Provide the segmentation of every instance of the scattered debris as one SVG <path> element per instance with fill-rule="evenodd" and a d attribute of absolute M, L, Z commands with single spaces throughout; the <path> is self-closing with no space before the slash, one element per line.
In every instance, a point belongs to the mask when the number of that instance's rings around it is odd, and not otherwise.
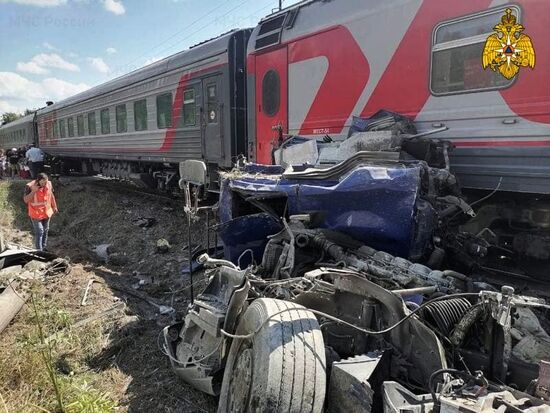
<path fill-rule="evenodd" d="M 111 254 L 110 254 L 108 258 L 108 263 L 114 266 L 122 267 L 123 266 L 127 265 L 129 261 L 129 256 L 125 253 L 116 252 Z"/>
<path fill-rule="evenodd" d="M 84 292 L 82 300 L 80 304 L 81 306 L 85 306 L 88 298 L 89 292 L 92 286 L 95 281 L 94 279 L 90 279 L 87 284 Z"/>
<path fill-rule="evenodd" d="M 69 265 L 66 259 L 56 258 L 52 253 L 46 253 L 25 248 L 15 245 L 15 246 L 4 244 L 0 256 L 0 332 L 2 332 L 21 309 L 28 298 L 29 281 L 45 281 L 50 277 L 57 274 L 66 274 L 69 270 Z"/>
<path fill-rule="evenodd" d="M 61 361 L 66 354 L 67 368 L 58 366 L 59 375 L 74 373 L 71 377 L 62 377 L 81 384 L 83 380 L 100 392 L 107 392 L 118 407 L 117 411 L 175 411 L 188 413 L 198 411 L 186 402 L 175 399 L 173 395 L 181 393 L 181 384 L 173 380 L 169 368 L 157 346 L 158 328 L 172 317 L 171 307 L 180 314 L 188 305 L 188 296 L 172 293 L 187 285 L 179 270 L 183 265 L 174 254 L 150 256 L 156 252 L 156 239 L 163 238 L 169 240 L 173 251 L 181 251 L 185 240 L 185 224 L 181 213 L 162 210 L 166 205 L 175 206 L 178 202 L 125 192 L 126 183 L 113 181 L 98 188 L 93 177 L 66 178 L 84 185 L 87 190 L 76 193 L 70 192 L 70 186 L 60 188 L 57 195 L 63 212 L 52 220 L 50 234 L 58 234 L 49 240 L 48 248 L 57 255 L 71 258 L 70 274 L 63 277 L 44 276 L 40 282 L 32 282 L 41 311 L 45 311 L 45 337 L 60 332 L 53 344 L 55 348 L 54 357 Z M 17 345 L 22 338 L 35 336 L 36 328 L 30 323 L 32 310 L 28 302 L 0 335 L 0 373 L 4 386 L 1 392 L 9 411 L 36 411 L 29 403 L 51 410 L 51 392 L 44 394 L 41 374 L 27 368 L 33 363 L 28 354 L 34 347 Z M 23 191 L 24 181 L 4 182 L 0 183 L 0 226 L 10 247 L 17 242 L 20 256 L 9 257 L 9 265 L 23 265 L 33 260 L 42 261 L 25 254 L 33 250 L 22 245 L 32 246 L 31 226 L 28 221 L 20 195 Z M 215 411 L 215 400 L 187 387 L 184 396 L 210 413 Z M 92 249 L 101 244 L 110 244 L 106 257 L 115 253 L 124 254 L 125 266 L 116 266 L 99 257 Z M 136 292 L 131 286 L 144 278 L 139 291 L 157 305 L 110 287 L 116 283 Z M 134 225 L 131 220 L 139 216 L 156 218 L 158 222 L 148 230 Z M 85 306 L 80 305 L 88 282 L 92 277 L 96 280 L 89 291 Z M 10 276 L 0 280 L 0 293 L 9 280 Z M 116 310 L 90 319 L 114 305 Z M 196 242 L 201 243 L 201 231 L 194 233 Z M 9 199 L 3 198 L 6 188 L 11 195 Z M 202 283 L 202 272 L 195 275 Z M 126 393 L 123 389 L 133 377 Z M 144 372 L 148 374 L 156 369 L 155 373 L 145 378 Z M 120 201 L 124 196 L 127 202 L 124 206 Z M 170 268 L 164 264 L 174 261 Z M 154 282 L 146 283 L 154 275 Z M 136 278 L 130 274 L 140 273 Z"/>
<path fill-rule="evenodd" d="M 165 239 L 161 238 L 162 239 L 158 239 L 156 243 L 156 249 L 158 253 L 166 253 L 170 251 L 172 247 L 171 246 L 169 242 Z"/>
<path fill-rule="evenodd" d="M 28 298 L 28 294 L 19 288 L 20 286 L 18 282 L 13 282 L 4 288 L 0 296 L 0 333 L 4 330 L 15 316 L 16 316 L 23 306 Z"/>
<path fill-rule="evenodd" d="M 96 254 L 103 262 L 107 262 L 109 259 L 109 254 L 112 250 L 111 249 L 111 244 L 101 244 L 97 246 L 92 251 L 96 253 Z"/>
<path fill-rule="evenodd" d="M 133 224 L 139 227 L 144 228 L 148 228 L 156 224 L 157 220 L 154 218 L 147 218 L 139 217 L 139 218 L 132 220 Z"/>
<path fill-rule="evenodd" d="M 23 266 L 19 265 L 14 265 L 0 270 L 0 284 L 1 286 L 3 280 L 5 282 L 12 278 L 21 273 Z"/>
<path fill-rule="evenodd" d="M 159 304 L 149 296 L 144 293 L 136 291 L 120 284 L 112 284 L 111 288 L 121 291 L 129 295 L 139 299 L 145 302 L 154 307 L 158 310 L 160 315 L 165 315 L 172 314 L 176 311 L 172 307 L 161 304 Z"/>
<path fill-rule="evenodd" d="M 119 301 L 108 308 L 98 313 L 81 320 L 71 325 L 71 329 L 76 329 L 103 318 L 119 313 L 119 317 L 123 317 L 125 307 L 126 307 L 125 303 Z M 62 330 L 50 336 L 45 339 L 46 343 L 50 342 L 58 338 L 62 332 Z"/>
<path fill-rule="evenodd" d="M 136 289 L 136 290 L 141 288 L 145 286 L 151 285 L 154 281 L 154 277 L 150 276 L 144 275 L 138 273 L 133 275 L 139 279 L 137 283 L 132 284 L 132 288 Z"/>

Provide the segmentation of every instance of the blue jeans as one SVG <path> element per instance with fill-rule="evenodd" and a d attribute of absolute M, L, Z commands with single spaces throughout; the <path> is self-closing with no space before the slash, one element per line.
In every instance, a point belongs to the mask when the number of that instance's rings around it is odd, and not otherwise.
<path fill-rule="evenodd" d="M 49 223 L 50 219 L 37 220 L 33 219 L 32 218 L 32 222 L 34 234 L 34 245 L 35 249 L 42 251 L 46 248 L 49 227 Z"/>
<path fill-rule="evenodd" d="M 43 171 L 44 166 L 44 162 L 28 162 L 28 164 L 30 171 L 31 177 L 32 179 L 36 179 L 38 174 L 39 173 Z"/>

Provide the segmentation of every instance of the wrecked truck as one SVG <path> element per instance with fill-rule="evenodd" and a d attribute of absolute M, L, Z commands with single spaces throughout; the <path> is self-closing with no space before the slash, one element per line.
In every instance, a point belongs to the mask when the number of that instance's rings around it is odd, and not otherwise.
<path fill-rule="evenodd" d="M 330 165 L 289 167 L 245 164 L 223 175 L 218 208 L 218 233 L 224 247 L 224 256 L 218 259 L 203 253 L 197 260 L 207 268 L 208 287 L 194 299 L 184 320 L 164 329 L 164 349 L 177 375 L 199 390 L 220 397 L 218 412 L 486 412 L 548 412 L 550 338 L 547 333 L 549 304 L 542 298 L 519 294 L 503 279 L 492 285 L 477 273 L 466 274 L 446 266 L 452 262 L 440 253 L 458 245 L 445 243 L 465 236 L 449 224 L 460 214 L 470 214 L 471 208 L 463 202 L 449 169 L 432 167 L 429 162 L 384 152 L 360 151 L 342 161 Z"/>
<path fill-rule="evenodd" d="M 450 170 L 447 142 L 424 138 L 440 129 L 418 135 L 411 121 L 383 110 L 362 130 L 351 133 L 347 140 L 336 142 L 327 137 L 321 141 L 290 136 L 273 153 L 274 166 L 241 163 L 232 171 L 222 175 L 217 231 L 223 245 L 223 259 L 202 255 L 198 260 L 208 269 L 209 285 L 193 302 L 184 321 L 164 329 L 165 350 L 176 373 L 199 390 L 220 396 L 219 411 L 314 411 L 345 412 L 410 411 L 547 411 L 549 346 L 547 306 L 543 290 L 512 277 L 499 277 L 487 271 L 486 258 L 503 252 L 483 235 L 465 232 L 460 225 L 476 214 L 462 196 L 459 184 Z M 200 193 L 200 167 L 192 163 L 182 168 L 188 217 L 200 209 L 189 200 Z"/>

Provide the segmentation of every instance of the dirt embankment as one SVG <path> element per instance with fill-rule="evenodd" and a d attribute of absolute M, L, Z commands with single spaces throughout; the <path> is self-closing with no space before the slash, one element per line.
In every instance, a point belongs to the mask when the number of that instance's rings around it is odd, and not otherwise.
<path fill-rule="evenodd" d="M 216 400 L 200 393 L 178 380 L 171 370 L 167 359 L 159 349 L 159 334 L 164 326 L 183 315 L 188 303 L 189 280 L 181 272 L 187 260 L 186 241 L 186 227 L 181 202 L 137 193 L 118 182 L 98 182 L 93 179 L 67 179 L 53 184 L 61 213 L 52 219 L 48 249 L 71 262 L 70 274 L 35 286 L 33 298 L 0 337 L 0 411 L 17 412 L 55 411 L 57 404 L 52 384 L 42 358 L 40 344 L 36 338 L 37 325 L 41 324 L 49 335 L 57 334 L 52 349 L 52 357 L 67 412 L 76 412 L 95 398 L 102 412 L 113 411 L 115 404 L 120 412 L 215 412 Z M 25 181 L 0 181 L 0 228 L 8 242 L 32 246 L 32 236 L 22 197 Z M 80 305 L 85 289 L 92 278 L 93 282 L 86 306 Z M 204 231 L 198 230 L 193 236 L 193 242 L 197 244 L 206 239 Z M 159 305 L 174 307 L 176 314 L 160 314 Z M 160 239 L 168 241 L 167 251 L 160 253 L 157 244 Z M 81 323 L 109 309 L 114 310 L 94 321 Z M 101 258 L 94 250 L 98 245 Z M 196 286 L 199 291 L 203 283 Z"/>

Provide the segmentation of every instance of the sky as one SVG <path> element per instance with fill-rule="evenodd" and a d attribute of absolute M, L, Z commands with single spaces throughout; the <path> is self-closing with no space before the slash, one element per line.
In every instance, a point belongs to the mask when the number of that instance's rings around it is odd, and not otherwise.
<path fill-rule="evenodd" d="M 56 102 L 75 94 L 185 49 L 195 44 L 235 28 L 253 27 L 262 18 L 278 7 L 278 0 L 0 0 L 0 114 L 7 112 L 16 112 L 43 107 L 48 100 Z M 283 6 L 290 6 L 299 0 L 285 0 Z"/>

